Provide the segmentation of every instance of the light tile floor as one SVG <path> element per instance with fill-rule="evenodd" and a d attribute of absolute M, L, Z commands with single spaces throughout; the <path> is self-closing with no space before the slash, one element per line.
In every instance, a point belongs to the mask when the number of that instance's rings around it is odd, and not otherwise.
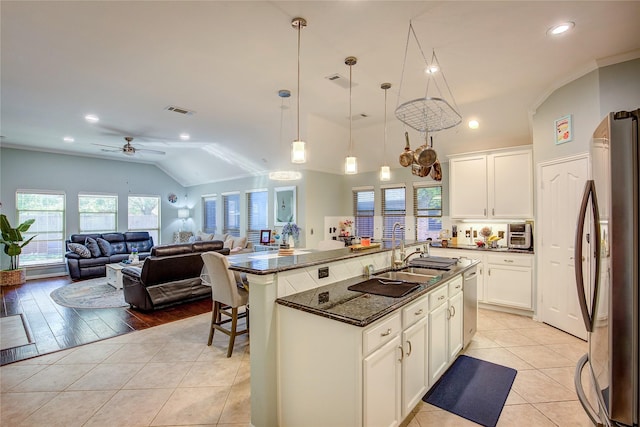
<path fill-rule="evenodd" d="M 246 426 L 250 424 L 249 345 L 246 336 L 238 336 L 232 358 L 226 359 L 227 336 L 219 333 L 215 335 L 213 347 L 206 347 L 210 314 L 205 314 L 187 319 L 67 350 L 7 365 L 0 367 L 0 426 L 168 426 L 187 425 L 214 426 Z M 587 351 L 586 343 L 548 326 L 520 316 L 480 309 L 478 332 L 465 354 L 515 368 L 519 371 L 497 426 L 591 426 L 577 399 L 573 386 L 573 371 L 579 357 Z M 408 426 L 412 427 L 477 425 L 426 403 L 419 403 Z"/>

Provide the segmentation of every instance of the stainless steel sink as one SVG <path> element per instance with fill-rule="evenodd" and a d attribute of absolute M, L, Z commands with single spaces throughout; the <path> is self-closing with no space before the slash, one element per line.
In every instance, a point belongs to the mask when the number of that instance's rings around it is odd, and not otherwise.
<path fill-rule="evenodd" d="M 403 272 L 420 275 L 425 276 L 431 278 L 442 275 L 442 271 L 438 271 L 438 270 L 420 267 L 407 267 L 402 270 L 402 273 Z"/>
<path fill-rule="evenodd" d="M 439 275 L 427 274 L 419 274 L 411 272 L 405 270 L 403 271 L 392 271 L 375 275 L 374 277 L 380 279 L 392 281 L 398 281 L 414 283 L 426 283 Z M 415 269 L 418 270 L 426 270 L 424 269 Z"/>

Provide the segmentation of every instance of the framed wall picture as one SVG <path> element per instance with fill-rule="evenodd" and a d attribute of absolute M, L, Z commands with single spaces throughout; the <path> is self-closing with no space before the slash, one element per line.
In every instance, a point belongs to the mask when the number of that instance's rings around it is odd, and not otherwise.
<path fill-rule="evenodd" d="M 263 244 L 269 244 L 271 239 L 271 230 L 261 230 L 260 233 L 260 243 Z"/>
<path fill-rule="evenodd" d="M 291 186 L 289 187 L 278 187 L 274 188 L 274 213 L 275 225 L 282 226 L 288 223 L 296 223 L 296 186 Z"/>
<path fill-rule="evenodd" d="M 572 115 L 567 115 L 555 120 L 554 126 L 555 132 L 555 143 L 556 145 L 565 143 L 571 141 L 573 136 L 572 127 Z"/>

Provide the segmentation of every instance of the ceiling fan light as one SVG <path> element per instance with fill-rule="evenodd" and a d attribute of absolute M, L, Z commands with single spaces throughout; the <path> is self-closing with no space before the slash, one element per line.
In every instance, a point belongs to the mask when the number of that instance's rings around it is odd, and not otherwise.
<path fill-rule="evenodd" d="M 291 162 L 299 164 L 306 163 L 306 158 L 305 141 L 296 140 L 292 142 L 291 149 Z"/>
<path fill-rule="evenodd" d="M 385 165 L 383 166 L 381 166 L 380 173 L 380 181 L 389 181 L 391 177 L 390 171 L 390 167 Z"/>
<path fill-rule="evenodd" d="M 350 175 L 357 174 L 357 161 L 356 157 L 352 156 L 349 156 L 345 158 L 345 174 Z"/>

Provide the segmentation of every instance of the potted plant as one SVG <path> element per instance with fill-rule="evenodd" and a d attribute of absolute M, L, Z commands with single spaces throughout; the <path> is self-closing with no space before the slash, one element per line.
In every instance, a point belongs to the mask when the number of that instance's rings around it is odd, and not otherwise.
<path fill-rule="evenodd" d="M 32 237 L 25 241 L 23 240 L 22 233 L 27 231 L 36 219 L 30 219 L 24 222 L 14 229 L 10 224 L 5 214 L 1 214 L 0 218 L 1 242 L 4 246 L 4 253 L 10 257 L 10 269 L 0 271 L 0 285 L 14 285 L 26 283 L 26 276 L 25 271 L 19 268 L 19 257 L 22 252 L 22 248 L 28 244 L 35 236 Z"/>

